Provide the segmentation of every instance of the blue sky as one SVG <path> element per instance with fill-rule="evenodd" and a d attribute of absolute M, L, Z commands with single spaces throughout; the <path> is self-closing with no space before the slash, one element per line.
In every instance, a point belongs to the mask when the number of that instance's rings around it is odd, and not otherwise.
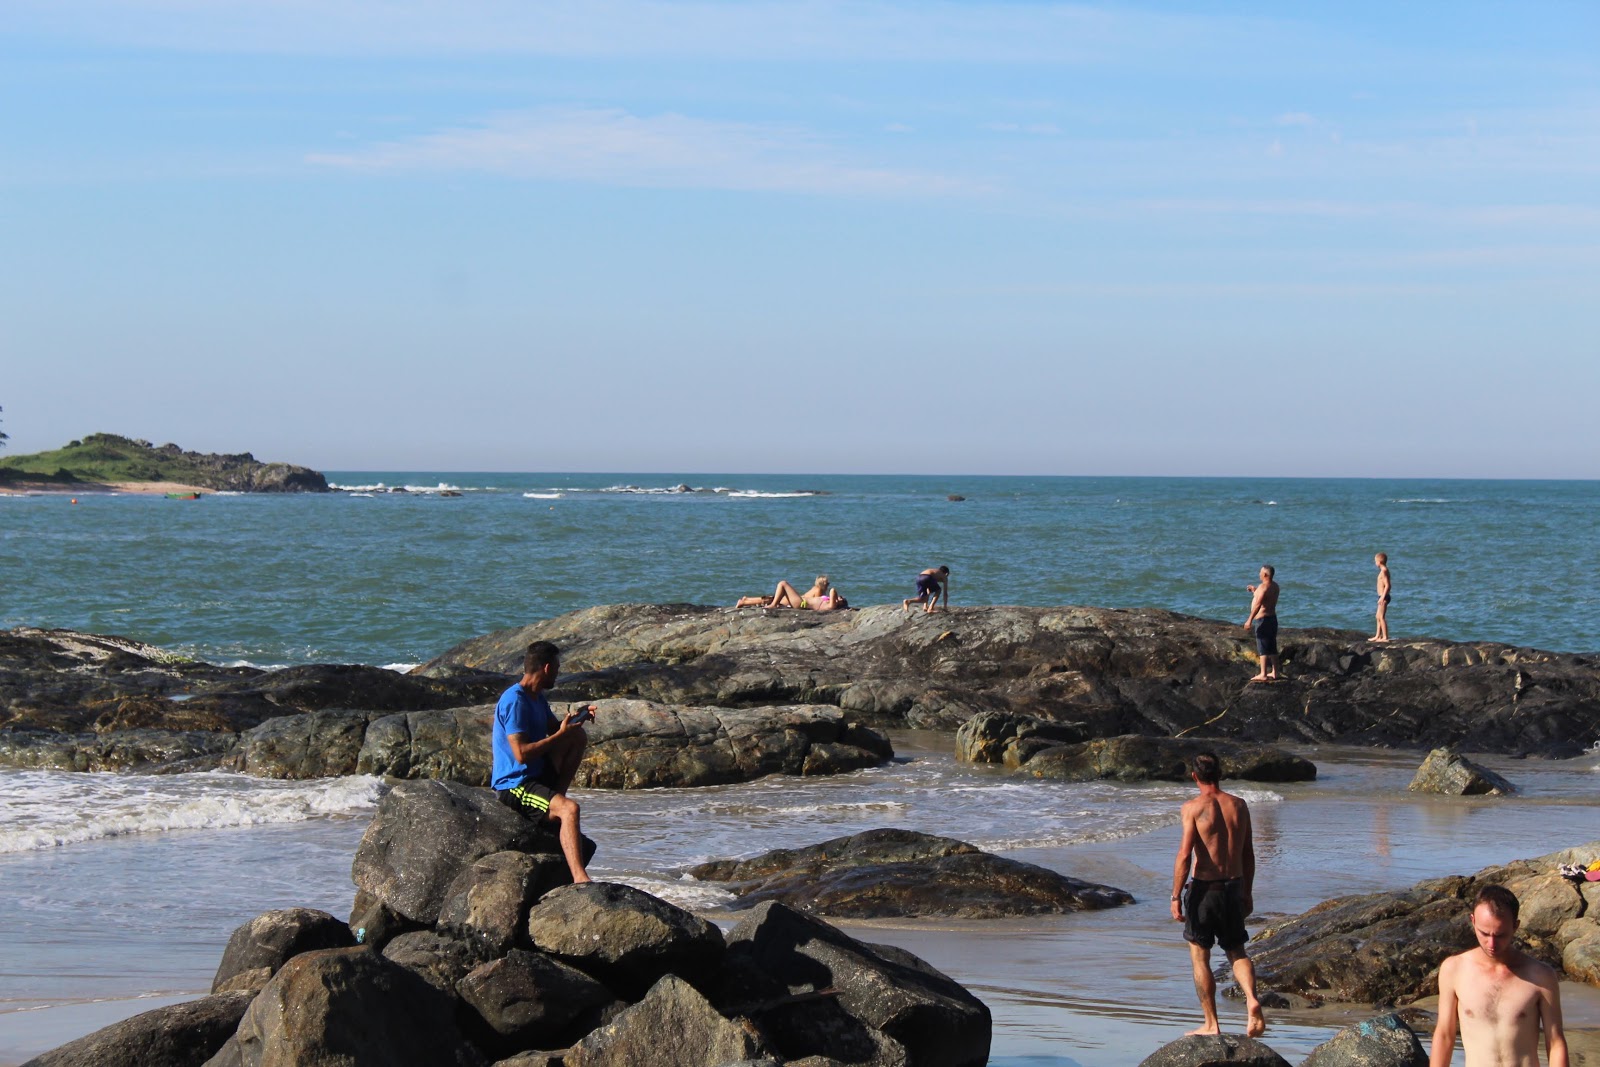
<path fill-rule="evenodd" d="M 1600 478 L 1593 406 L 1600 380 L 1600 14 L 1596 4 L 1243 4 L 444 2 L 413 0 L 7 0 L 0 8 L 0 403 L 12 453 L 50 448 L 97 429 L 333 469 L 739 471 Z"/>

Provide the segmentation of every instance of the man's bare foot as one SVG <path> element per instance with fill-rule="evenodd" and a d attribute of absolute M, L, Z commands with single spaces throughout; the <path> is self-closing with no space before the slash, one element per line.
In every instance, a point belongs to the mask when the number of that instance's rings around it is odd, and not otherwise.
<path fill-rule="evenodd" d="M 1246 1035 L 1253 1038 L 1261 1036 L 1268 1028 L 1259 1001 L 1248 1005 L 1248 1018 L 1246 1030 Z"/>
<path fill-rule="evenodd" d="M 1263 682 L 1273 680 L 1266 675 L 1258 675 L 1250 678 L 1249 682 Z"/>
<path fill-rule="evenodd" d="M 1281 676 L 1275 673 L 1266 677 L 1267 681 L 1275 682 L 1281 680 Z"/>
<path fill-rule="evenodd" d="M 1209 1036 L 1221 1034 L 1219 1025 L 1202 1025 L 1201 1027 L 1190 1031 L 1184 1036 Z"/>

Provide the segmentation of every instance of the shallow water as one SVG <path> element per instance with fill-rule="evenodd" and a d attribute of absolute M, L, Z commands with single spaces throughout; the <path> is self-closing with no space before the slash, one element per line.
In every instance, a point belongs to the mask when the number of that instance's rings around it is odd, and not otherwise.
<path fill-rule="evenodd" d="M 834 779 L 779 779 L 701 790 L 582 793 L 587 829 L 601 845 L 595 876 L 629 882 L 725 921 L 736 917 L 717 888 L 680 879 L 676 868 L 710 856 L 746 855 L 890 824 L 944 834 L 1135 893 L 1137 904 L 1104 912 L 1000 922 L 907 921 L 845 924 L 859 937 L 904 945 L 974 989 L 995 1012 L 994 1064 L 1127 1065 L 1197 1024 L 1184 944 L 1165 907 L 1183 787 L 1022 781 L 954 762 L 941 735 L 900 734 L 895 741 L 903 762 Z M 104 808 L 118 835 L 0 854 L 0 882 L 8 897 L 7 951 L 0 967 L 0 1064 L 13 1063 L 115 1019 L 206 990 L 233 926 L 270 907 L 313 905 L 344 916 L 353 896 L 348 869 L 377 791 L 374 781 L 271 783 L 215 774 L 139 780 L 151 832 L 128 832 L 134 779 L 57 775 L 59 795 Z M 1487 761 L 1525 787 L 1525 796 L 1502 799 L 1427 798 L 1406 792 L 1416 755 L 1303 749 L 1322 769 L 1316 783 L 1247 788 L 1257 825 L 1259 923 L 1339 894 L 1388 888 L 1567 847 L 1598 837 L 1590 799 L 1600 761 Z M 1275 1019 L 1270 1042 L 1293 1061 L 1355 1016 L 1328 1009 Z M 208 804 L 286 821 L 167 832 L 159 811 Z M 1569 1027 L 1600 1026 L 1591 990 L 1570 990 Z M 0 829 L 12 829 L 21 809 L 8 803 L 18 772 L 0 773 Z M 305 818 L 284 796 L 298 792 L 345 809 Z M 1240 1023 L 1238 1003 L 1223 1001 L 1224 1022 Z"/>

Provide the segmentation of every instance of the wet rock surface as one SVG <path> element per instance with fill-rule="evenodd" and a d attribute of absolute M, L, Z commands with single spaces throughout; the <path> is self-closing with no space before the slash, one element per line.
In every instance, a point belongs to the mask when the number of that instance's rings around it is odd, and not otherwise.
<path fill-rule="evenodd" d="M 1516 792 L 1515 786 L 1502 776 L 1446 748 L 1437 748 L 1429 753 L 1408 788 L 1413 791 L 1458 795 L 1509 795 Z"/>
<path fill-rule="evenodd" d="M 1390 1013 L 1360 1022 L 1343 1030 L 1332 1039 L 1316 1047 L 1302 1063 L 1300 1067 L 1428 1067 L 1429 1059 L 1416 1033 L 1396 1014 Z"/>
<path fill-rule="evenodd" d="M 686 869 L 690 877 L 722 883 L 740 898 L 735 907 L 748 907 L 773 899 L 800 910 L 838 918 L 876 918 L 918 916 L 974 918 L 1057 913 L 1106 908 L 1132 903 L 1133 897 L 1121 889 L 1078 880 L 1038 866 L 991 855 L 962 841 L 892 828 L 869 831 L 803 848 L 776 850 L 751 859 L 714 861 Z"/>
<path fill-rule="evenodd" d="M 1316 779 L 1316 766 L 1308 760 L 1274 747 L 1204 739 L 1152 737 L 1132 735 L 1083 741 L 1054 740 L 1068 732 L 1047 721 L 1001 713 L 980 713 L 957 731 L 956 758 L 972 762 L 996 762 L 1035 777 L 1075 781 L 1106 779 L 1128 782 L 1153 780 L 1187 781 L 1194 756 L 1209 751 L 1219 756 L 1223 778 L 1265 782 L 1306 781 Z"/>
<path fill-rule="evenodd" d="M 781 764 L 755 773 L 823 773 L 860 764 L 877 748 L 862 726 L 955 729 L 982 711 L 1051 723 L 1019 738 L 997 763 L 1033 755 L 1038 748 L 1128 735 L 1407 747 L 1424 746 L 1561 757 L 1578 755 L 1600 731 L 1600 664 L 1595 658 L 1494 644 L 1412 640 L 1375 645 L 1347 631 L 1285 629 L 1280 638 L 1286 681 L 1251 685 L 1255 662 L 1250 636 L 1234 625 L 1154 610 L 994 607 L 907 614 L 894 605 L 828 613 L 674 605 L 609 605 L 470 639 L 408 675 L 361 665 L 313 665 L 270 671 L 196 663 L 157 648 L 116 637 L 24 629 L 0 631 L 0 764 L 78 769 L 147 769 L 167 765 L 259 767 L 266 774 L 363 773 L 447 777 L 476 784 L 483 757 L 473 734 L 480 717 L 515 675 L 528 642 L 550 639 L 563 648 L 565 671 L 556 700 L 618 700 L 615 758 L 606 762 L 605 784 L 684 784 Z M 734 714 L 759 708 L 791 716 L 820 705 L 841 710 L 842 723 L 786 723 L 784 731 L 810 739 L 804 756 L 782 745 L 745 743 L 770 727 L 749 725 Z M 234 737 L 285 715 L 326 714 L 324 718 L 272 727 L 233 746 Z M 665 733 L 645 725 L 657 715 L 643 701 L 677 719 Z M 695 751 L 676 768 L 664 752 L 674 743 Z"/>
<path fill-rule="evenodd" d="M 1560 864 L 1586 864 L 1600 857 L 1599 841 L 1550 855 L 1488 868 L 1471 875 L 1426 880 L 1401 891 L 1333 898 L 1286 922 L 1267 928 L 1250 942 L 1259 988 L 1288 996 L 1291 1003 L 1315 1005 L 1329 1000 L 1385 1006 L 1404 1005 L 1437 993 L 1437 967 L 1448 956 L 1474 947 L 1475 941 L 1468 920 L 1473 898 L 1482 884 L 1502 884 L 1518 896 L 1521 906 L 1518 939 L 1521 948 L 1572 980 L 1600 984 L 1583 962 L 1600 942 L 1600 896 L 1559 875 Z M 1566 967 L 1569 950 L 1574 967 Z"/>
<path fill-rule="evenodd" d="M 1287 1061 L 1263 1042 L 1245 1036 L 1221 1034 L 1217 1035 L 1188 1035 L 1163 1046 L 1140 1063 L 1139 1067 L 1289 1067 Z"/>
<path fill-rule="evenodd" d="M 559 696 L 569 699 L 633 697 L 672 705 L 742 707 L 794 703 L 833 704 L 879 724 L 954 729 L 979 711 L 1003 711 L 1077 725 L 1082 740 L 1126 735 L 1222 737 L 1266 741 L 1407 747 L 1449 745 L 1489 752 L 1574 756 L 1600 732 L 1600 663 L 1593 658 L 1496 644 L 1411 640 L 1375 645 L 1354 631 L 1287 628 L 1279 635 L 1286 681 L 1274 684 L 1248 683 L 1257 666 L 1251 637 L 1236 625 L 1151 609 L 985 607 L 903 615 L 898 605 L 828 613 L 673 605 L 610 605 L 472 639 L 418 669 L 440 680 L 486 671 L 510 673 L 530 640 L 552 640 L 565 650 Z"/>
<path fill-rule="evenodd" d="M 227 992 L 145 1012 L 102 1029 L 29 1060 L 23 1067 L 199 1067 L 231 1037 L 254 996 L 254 992 Z"/>

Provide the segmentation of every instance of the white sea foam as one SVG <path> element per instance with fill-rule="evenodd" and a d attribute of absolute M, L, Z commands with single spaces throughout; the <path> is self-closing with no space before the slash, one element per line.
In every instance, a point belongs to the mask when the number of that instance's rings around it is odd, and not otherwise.
<path fill-rule="evenodd" d="M 1450 501 L 1445 498 L 1399 498 L 1390 500 L 1391 503 L 1410 504 L 1424 503 L 1435 504 L 1449 503 Z"/>
<path fill-rule="evenodd" d="M 736 895 L 713 884 L 698 881 L 686 875 L 679 879 L 673 880 L 636 875 L 612 879 L 641 890 L 690 911 L 708 910 L 723 907 L 736 900 Z"/>
<path fill-rule="evenodd" d="M 522 497 L 530 499 L 541 499 L 546 500 L 563 498 L 565 494 L 559 491 L 553 492 L 523 492 Z"/>
<path fill-rule="evenodd" d="M 786 492 L 768 492 L 752 490 L 730 490 L 725 493 L 729 498 L 785 498 L 806 497 L 820 495 L 815 492 L 808 491 Z"/>
<path fill-rule="evenodd" d="M 397 673 L 404 674 L 408 673 L 417 667 L 418 663 L 391 663 L 382 665 L 382 669 L 393 671 Z"/>
<path fill-rule="evenodd" d="M 288 782 L 217 772 L 160 776 L 74 773 L 50 771 L 19 771 L 0 774 L 0 854 L 74 845 L 127 835 L 289 823 L 371 811 L 386 788 L 379 777 L 357 776 Z"/>

